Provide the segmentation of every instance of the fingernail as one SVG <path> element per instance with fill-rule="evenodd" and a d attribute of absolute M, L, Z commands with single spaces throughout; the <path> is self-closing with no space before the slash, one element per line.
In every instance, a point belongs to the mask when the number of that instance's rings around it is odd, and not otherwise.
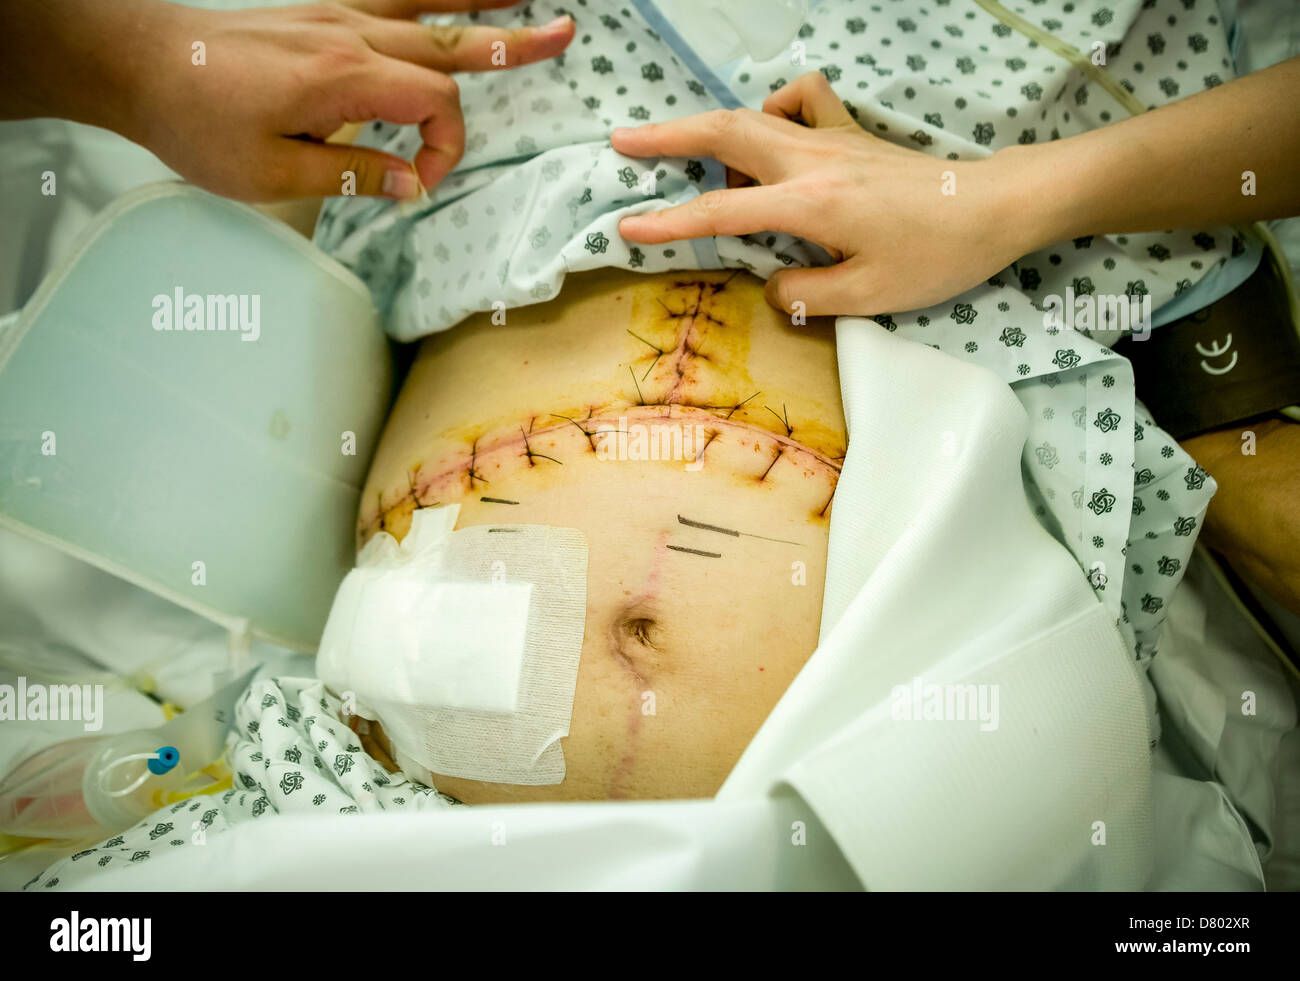
<path fill-rule="evenodd" d="M 544 32 L 550 32 L 557 31 L 562 27 L 566 26 L 571 22 L 571 18 L 566 15 L 561 15 L 537 29 Z"/>
<path fill-rule="evenodd" d="M 418 197 L 421 192 L 420 182 L 412 170 L 391 170 L 386 173 L 383 181 L 382 192 L 385 196 L 399 200 L 410 200 Z"/>

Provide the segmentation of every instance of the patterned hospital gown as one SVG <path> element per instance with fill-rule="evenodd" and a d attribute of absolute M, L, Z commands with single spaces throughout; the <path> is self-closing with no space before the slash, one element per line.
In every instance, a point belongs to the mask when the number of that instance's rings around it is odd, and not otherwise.
<path fill-rule="evenodd" d="M 881 138 L 948 159 L 977 159 L 1005 146 L 1064 138 L 1128 116 L 1114 96 L 1059 55 L 1004 23 L 971 0 L 890 0 L 816 3 L 786 55 L 758 64 L 744 57 L 719 78 L 672 39 L 649 2 L 590 0 L 536 3 L 470 16 L 479 24 L 540 24 L 564 12 L 576 18 L 578 35 L 563 57 L 509 71 L 459 76 L 468 133 L 466 155 L 455 173 L 417 209 L 362 198 L 335 198 L 323 210 L 315 241 L 370 284 L 395 339 L 412 340 L 452 326 L 471 313 L 543 301 L 556 295 L 568 272 L 611 266 L 646 272 L 697 268 L 746 267 L 765 277 L 782 265 L 826 263 L 821 248 L 785 234 L 767 233 L 644 246 L 625 242 L 616 231 L 619 217 L 679 203 L 724 184 L 721 166 L 709 159 L 637 160 L 617 154 L 608 145 L 609 130 L 727 106 L 759 107 L 767 94 L 807 70 L 821 70 L 862 128 Z M 1041 521 L 1071 552 L 1145 668 L 1154 653 L 1169 598 L 1185 569 L 1215 483 L 1136 402 L 1131 367 L 1108 348 L 1119 334 L 1044 328 L 1044 298 L 1052 294 L 1148 296 L 1155 311 L 1231 260 L 1257 260 L 1258 246 L 1230 228 L 1079 238 L 1027 256 L 978 287 L 930 309 L 873 318 L 884 328 L 992 370 L 1012 385 L 1030 417 L 1024 464 L 1027 491 Z M 1011 11 L 1083 52 L 1105 51 L 1106 72 L 1145 106 L 1154 107 L 1220 84 L 1234 76 L 1225 26 L 1211 0 L 1012 0 Z M 361 142 L 409 157 L 420 142 L 415 127 L 374 123 Z M 656 175 L 650 196 L 640 181 L 649 169 Z"/>
<path fill-rule="evenodd" d="M 83 878 L 98 871 L 144 862 L 168 849 L 204 846 L 207 837 L 249 820 L 262 819 L 279 813 L 344 815 L 392 810 L 430 810 L 453 806 L 456 802 L 428 787 L 408 781 L 401 773 L 391 774 L 363 751 L 355 734 L 340 719 L 341 702 L 314 678 L 256 679 L 240 699 L 226 757 L 233 773 L 234 788 L 215 796 L 201 795 L 159 810 L 130 829 L 52 865 L 23 888 L 75 888 Z"/>
<path fill-rule="evenodd" d="M 679 269 L 748 268 L 763 278 L 785 265 L 820 265 L 830 260 L 817 245 L 775 232 L 645 246 L 623 242 L 616 229 L 619 217 L 680 203 L 724 184 L 722 167 L 710 159 L 631 160 L 609 147 L 610 129 L 720 108 L 759 107 L 766 95 L 809 69 L 822 72 L 865 132 L 947 160 L 979 159 L 1002 147 L 1063 138 L 1125 118 L 1128 113 L 1106 88 L 977 3 L 960 0 L 824 0 L 814 5 L 786 55 L 758 64 L 744 57 L 717 75 L 695 57 L 648 0 L 538 1 L 468 17 L 474 24 L 542 24 L 564 12 L 576 18 L 578 35 L 564 56 L 505 72 L 458 75 L 467 128 L 466 155 L 456 171 L 415 208 L 363 198 L 335 198 L 322 211 L 314 241 L 367 282 L 394 338 L 408 341 L 451 327 L 471 313 L 554 298 L 569 272 L 612 266 L 648 273 Z M 1259 246 L 1231 228 L 1079 238 L 1028 255 L 984 284 L 930 309 L 873 318 L 881 327 L 992 370 L 1012 386 L 1030 419 L 1023 461 L 1026 488 L 1040 520 L 1071 552 L 1145 668 L 1154 654 L 1166 606 L 1185 569 L 1215 483 L 1136 402 L 1131 367 L 1107 347 L 1115 336 L 1044 328 L 1044 297 L 1066 293 L 1149 296 L 1156 311 L 1220 268 L 1257 259 Z M 237 789 L 162 810 L 131 830 L 54 865 L 27 888 L 66 887 L 94 868 L 144 861 L 162 849 L 192 847 L 226 827 L 281 811 L 347 813 L 403 807 L 446 808 L 451 800 L 387 772 L 365 755 L 336 715 L 338 704 L 317 681 L 256 682 L 241 705 L 233 762 Z M 1009 10 L 1081 51 L 1105 50 L 1105 72 L 1146 107 L 1156 107 L 1234 78 L 1226 29 L 1212 0 L 1009 0 Z M 360 142 L 410 158 L 420 143 L 415 127 L 379 123 L 367 126 Z M 868 196 L 845 206 L 872 207 Z"/>

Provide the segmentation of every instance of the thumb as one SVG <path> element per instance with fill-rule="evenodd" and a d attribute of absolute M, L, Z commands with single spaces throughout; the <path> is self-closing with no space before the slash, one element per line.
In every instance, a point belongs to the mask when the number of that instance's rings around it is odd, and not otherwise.
<path fill-rule="evenodd" d="M 399 200 L 411 200 L 419 197 L 425 190 L 411 162 L 391 154 L 369 148 L 344 144 L 318 143 L 286 139 L 294 152 L 290 164 L 296 177 L 290 196 L 315 197 L 350 196 L 376 196 Z"/>
<path fill-rule="evenodd" d="M 823 267 L 783 269 L 776 272 L 768 279 L 765 289 L 765 298 L 770 305 L 794 316 L 867 315 L 866 311 L 873 308 L 872 298 L 867 295 L 861 272 L 852 262 L 842 262 L 833 266 Z"/>
<path fill-rule="evenodd" d="M 801 120 L 810 127 L 819 128 L 856 125 L 850 113 L 831 87 L 825 76 L 819 71 L 811 71 L 800 76 L 769 95 L 764 102 L 762 109 L 765 113 L 793 120 Z"/>

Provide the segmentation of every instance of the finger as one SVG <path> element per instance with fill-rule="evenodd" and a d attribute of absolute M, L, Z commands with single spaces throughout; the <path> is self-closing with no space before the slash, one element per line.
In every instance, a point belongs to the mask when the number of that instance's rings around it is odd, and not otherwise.
<path fill-rule="evenodd" d="M 414 158 L 414 166 L 426 190 L 434 187 L 452 172 L 463 156 L 465 147 L 465 125 L 459 106 L 452 112 L 436 115 L 421 123 L 419 130 L 423 144 Z"/>
<path fill-rule="evenodd" d="M 790 314 L 798 313 L 810 316 L 833 315 L 856 315 L 865 316 L 884 311 L 873 307 L 873 299 L 869 294 L 861 268 L 853 260 L 828 267 L 781 269 L 769 277 L 765 288 L 765 297 L 769 305 Z"/>
<path fill-rule="evenodd" d="M 755 187 L 708 191 L 681 205 L 637 216 L 624 217 L 619 224 L 619 232 L 625 239 L 642 244 L 655 244 L 693 238 L 720 235 L 742 235 L 765 230 L 801 235 L 806 213 L 785 187 Z"/>
<path fill-rule="evenodd" d="M 442 72 L 467 71 L 484 71 L 515 67 L 554 57 L 566 48 L 574 36 L 575 23 L 568 15 L 557 18 L 544 26 L 513 29 L 460 26 L 430 26 L 412 22 L 369 18 L 361 26 L 361 34 L 369 46 L 380 54 Z"/>
<path fill-rule="evenodd" d="M 280 181 L 269 189 L 274 197 L 281 200 L 303 197 L 328 197 L 350 194 L 385 197 L 400 200 L 415 199 L 421 192 L 420 182 L 410 162 L 396 156 L 365 147 L 319 143 L 285 138 L 278 152 L 283 162 Z"/>
<path fill-rule="evenodd" d="M 764 113 L 792 120 L 801 120 L 808 125 L 815 128 L 849 125 L 855 125 L 853 119 L 822 73 L 815 71 L 806 73 L 769 95 L 762 106 Z"/>
<path fill-rule="evenodd" d="M 617 152 L 636 157 L 675 156 L 681 157 L 704 156 L 711 157 L 734 169 L 753 176 L 764 184 L 776 183 L 782 177 L 791 157 L 779 130 L 790 124 L 748 109 L 715 110 L 666 122 L 630 128 L 615 128 L 611 134 L 611 144 Z"/>
<path fill-rule="evenodd" d="M 376 16 L 392 18 L 411 18 L 427 13 L 451 13 L 504 8 L 516 5 L 523 0 L 338 0 L 341 5 Z"/>
<path fill-rule="evenodd" d="M 457 84 L 449 76 L 395 59 L 376 56 L 357 81 L 348 80 L 349 107 L 344 110 L 348 120 L 364 122 L 377 119 L 400 125 L 418 123 L 423 145 L 417 153 L 414 161 L 418 176 L 426 189 L 434 187 L 455 167 L 464 154 L 465 130 Z"/>
<path fill-rule="evenodd" d="M 408 62 L 376 55 L 368 55 L 356 71 L 332 80 L 329 94 L 332 98 L 329 103 L 348 123 L 363 123 L 378 119 L 401 125 L 420 123 L 436 115 L 460 111 L 460 93 L 458 84 L 446 74 L 419 67 Z"/>

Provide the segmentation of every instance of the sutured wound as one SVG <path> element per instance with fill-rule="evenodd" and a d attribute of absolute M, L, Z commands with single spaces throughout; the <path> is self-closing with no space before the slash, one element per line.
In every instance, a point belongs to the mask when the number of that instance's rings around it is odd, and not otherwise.
<path fill-rule="evenodd" d="M 499 425 L 470 439 L 464 449 L 443 454 L 431 467 L 423 461 L 407 472 L 407 488 L 395 495 L 378 494 L 373 518 L 357 528 L 363 538 L 392 524 L 391 517 L 481 491 L 481 502 L 506 505 L 520 502 L 490 495 L 489 465 L 497 474 L 508 472 L 507 465 L 560 467 L 571 454 L 597 455 L 600 439 L 620 433 L 620 423 L 702 425 L 706 435 L 697 447 L 693 463 L 707 464 L 709 449 L 720 440 L 751 440 L 765 447 L 748 478 L 757 485 L 770 481 L 781 465 L 803 467 L 806 473 L 822 473 L 830 482 L 830 494 L 810 518 L 826 518 L 845 453 L 842 445 L 828 428 L 811 421 L 801 426 L 791 422 L 785 402 L 779 411 L 760 399 L 761 391 L 721 402 L 700 399 L 698 389 L 707 388 L 706 368 L 725 378 L 738 359 L 734 341 L 728 333 L 727 310 L 720 298 L 736 273 L 721 281 L 680 279 L 655 300 L 659 310 L 640 331 L 625 330 L 632 350 L 621 391 L 605 405 L 556 409 L 528 415 L 526 423 Z M 582 437 L 559 449 L 565 429 Z"/>

